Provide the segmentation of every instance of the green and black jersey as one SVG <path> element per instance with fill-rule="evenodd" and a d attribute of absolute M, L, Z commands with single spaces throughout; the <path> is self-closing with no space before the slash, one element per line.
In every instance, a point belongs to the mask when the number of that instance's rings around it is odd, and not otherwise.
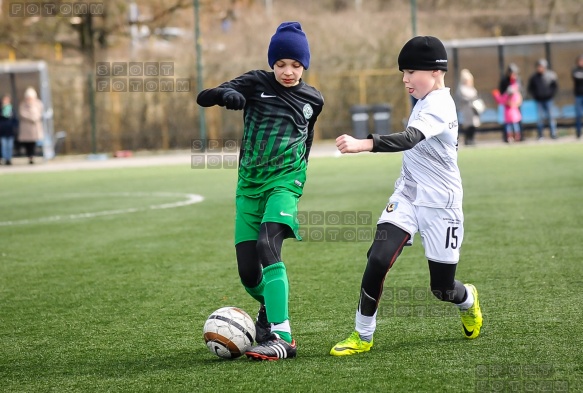
<path fill-rule="evenodd" d="M 306 177 L 307 162 L 312 142 L 315 122 L 323 107 L 323 97 L 319 91 L 301 81 L 297 86 L 285 87 L 278 83 L 273 72 L 255 70 L 244 74 L 215 88 L 202 91 L 197 100 L 201 106 L 224 105 L 222 97 L 231 88 L 242 94 L 246 100 L 244 111 L 244 129 L 240 152 L 237 195 L 254 195 L 276 187 L 284 187 L 301 195 Z"/>

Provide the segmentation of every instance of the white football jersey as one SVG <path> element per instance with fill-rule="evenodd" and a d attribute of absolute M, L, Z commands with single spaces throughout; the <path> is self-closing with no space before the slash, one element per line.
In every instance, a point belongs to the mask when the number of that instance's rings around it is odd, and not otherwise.
<path fill-rule="evenodd" d="M 395 193 L 404 197 L 411 201 L 414 205 L 435 208 L 462 208 L 463 191 L 459 169 L 457 162 L 458 124 L 455 104 L 448 87 L 433 91 L 415 104 L 407 125 L 420 130 L 426 138 L 409 150 L 403 152 L 403 163 L 400 177 L 395 184 Z"/>

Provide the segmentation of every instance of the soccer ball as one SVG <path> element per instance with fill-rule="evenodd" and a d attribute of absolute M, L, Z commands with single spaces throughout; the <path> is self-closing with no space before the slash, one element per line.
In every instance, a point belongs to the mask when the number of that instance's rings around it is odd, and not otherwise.
<path fill-rule="evenodd" d="M 244 354 L 246 350 L 250 348 L 254 341 L 255 333 L 255 327 L 254 322 L 248 314 L 240 308 L 234 307 L 223 307 L 213 312 L 206 321 L 203 329 L 205 342 L 210 352 L 222 358 L 231 359 L 239 357 Z"/>

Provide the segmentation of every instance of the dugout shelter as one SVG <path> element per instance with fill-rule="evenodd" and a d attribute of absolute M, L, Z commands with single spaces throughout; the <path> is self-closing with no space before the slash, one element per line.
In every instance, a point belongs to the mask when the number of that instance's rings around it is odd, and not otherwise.
<path fill-rule="evenodd" d="M 49 75 L 46 62 L 42 61 L 9 61 L 5 62 L 0 62 L 0 95 L 8 94 L 11 96 L 14 113 L 18 119 L 18 108 L 27 87 L 31 86 L 37 91 L 39 98 L 43 103 L 44 107 L 43 121 L 44 131 L 44 138 L 41 142 L 42 154 L 45 159 L 51 159 L 55 157 L 53 112 Z"/>
<path fill-rule="evenodd" d="M 583 32 L 514 36 L 452 40 L 444 42 L 450 60 L 449 71 L 446 76 L 446 84 L 451 87 L 454 94 L 459 82 L 460 71 L 466 67 L 474 76 L 476 89 L 488 108 L 481 116 L 483 127 L 498 129 L 503 122 L 503 110 L 494 100 L 491 93 L 497 87 L 509 64 L 513 63 L 518 66 L 524 100 L 522 108 L 523 124 L 535 124 L 537 119 L 535 102 L 527 95 L 526 88 L 529 78 L 535 71 L 535 62 L 542 57 L 548 60 L 549 68 L 556 72 L 558 77 L 559 91 L 554 99 L 555 111 L 559 125 L 573 125 L 575 117 L 573 87 L 571 71 L 575 64 L 575 59 L 583 53 Z"/>

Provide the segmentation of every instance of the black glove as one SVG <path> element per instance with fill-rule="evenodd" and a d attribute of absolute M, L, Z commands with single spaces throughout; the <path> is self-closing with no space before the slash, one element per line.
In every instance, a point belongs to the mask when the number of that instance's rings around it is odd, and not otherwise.
<path fill-rule="evenodd" d="M 240 93 L 232 89 L 224 93 L 222 98 L 224 103 L 224 105 L 227 109 L 234 110 L 240 110 L 244 109 L 246 101 L 244 96 Z"/>

